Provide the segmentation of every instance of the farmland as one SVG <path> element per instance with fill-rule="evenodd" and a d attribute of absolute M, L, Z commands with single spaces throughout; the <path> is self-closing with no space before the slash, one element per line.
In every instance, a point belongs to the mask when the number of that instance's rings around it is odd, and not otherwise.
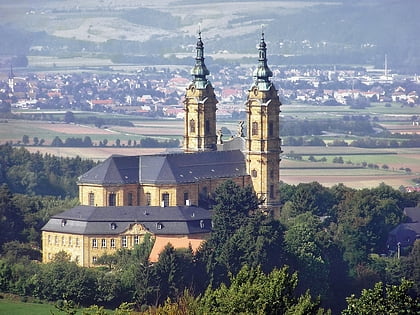
<path fill-rule="evenodd" d="M 384 182 L 396 188 L 403 186 L 413 185 L 413 179 L 419 177 L 420 171 L 420 148 L 370 149 L 351 147 L 340 147 L 282 146 L 283 152 L 281 167 L 281 180 L 287 183 L 293 184 L 316 181 L 327 186 L 343 183 L 348 186 L 357 188 L 372 187 Z M 29 135 L 28 151 L 46 153 L 64 157 L 74 157 L 78 155 L 82 157 L 97 160 L 102 160 L 113 154 L 131 155 L 160 153 L 177 149 L 155 148 L 141 148 L 130 146 L 129 141 L 138 140 L 145 137 L 152 137 L 158 139 L 182 139 L 183 129 L 183 122 L 179 120 L 149 120 L 132 118 L 133 127 L 117 126 L 107 126 L 100 128 L 90 125 L 68 124 L 57 122 L 14 120 L 9 120 L 0 124 L 0 144 L 9 141 L 20 143 L 24 135 Z M 70 137 L 82 137 L 89 136 L 92 140 L 94 147 L 73 148 L 69 147 L 50 147 L 51 140 L 57 136 L 63 139 Z M 219 122 L 218 128 L 225 127 L 235 134 L 236 122 L 230 121 Z M 34 137 L 45 139 L 44 145 L 36 146 L 33 142 Z M 99 147 L 98 142 L 108 139 L 108 145 L 104 147 Z M 334 158 L 342 157 L 342 163 L 333 163 Z M 404 124 L 394 122 L 394 126 L 405 129 Z M 121 147 L 114 146 L 117 139 L 121 141 Z M 292 159 L 291 155 L 300 155 L 300 160 Z M 302 115 L 302 108 L 298 108 L 297 115 Z M 289 115 L 291 109 L 286 107 L 285 112 Z M 308 113 L 305 108 L 306 113 L 312 117 L 317 114 Z M 124 119 L 131 119 L 127 115 Z M 86 115 L 84 112 L 77 115 Z"/>

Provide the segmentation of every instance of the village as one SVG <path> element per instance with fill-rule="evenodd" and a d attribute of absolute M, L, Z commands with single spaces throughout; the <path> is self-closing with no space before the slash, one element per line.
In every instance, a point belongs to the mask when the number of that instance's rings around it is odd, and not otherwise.
<path fill-rule="evenodd" d="M 186 67 L 151 67 L 141 67 L 135 72 L 115 71 L 111 72 L 85 71 L 64 73 L 44 72 L 31 73 L 22 68 L 16 69 L 3 69 L 0 74 L 0 112 L 7 112 L 19 110 L 72 110 L 102 112 L 111 112 L 155 118 L 165 118 L 183 119 L 183 97 L 191 75 Z M 302 66 L 298 67 L 273 67 L 274 79 L 278 87 L 281 100 L 283 104 L 297 103 L 314 105 L 335 106 L 347 105 L 351 108 L 364 108 L 369 106 L 371 102 L 380 102 L 387 106 L 397 102 L 402 107 L 420 105 L 420 77 L 416 75 L 405 75 L 393 73 L 386 68 L 381 70 L 371 70 L 360 67 L 347 69 L 332 67 L 320 68 Z M 251 82 L 249 76 L 252 67 L 244 65 L 231 67 L 212 65 L 210 78 L 215 89 L 216 96 L 219 101 L 217 113 L 218 119 L 239 119 L 245 115 L 243 104 Z"/>

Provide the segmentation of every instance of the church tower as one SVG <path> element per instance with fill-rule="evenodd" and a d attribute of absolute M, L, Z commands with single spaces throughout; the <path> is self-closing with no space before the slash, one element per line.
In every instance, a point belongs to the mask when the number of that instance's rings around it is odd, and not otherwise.
<path fill-rule="evenodd" d="M 254 82 L 249 90 L 246 103 L 247 119 L 246 158 L 247 172 L 251 177 L 254 189 L 258 196 L 263 198 L 264 202 L 263 206 L 269 210 L 276 212 L 278 211 L 279 197 L 278 187 L 279 181 L 279 167 L 281 148 L 280 149 L 279 126 L 280 101 L 276 90 L 269 78 L 274 75 L 267 65 L 266 48 L 266 44 L 264 38 L 264 33 L 262 33 L 259 48 L 259 60 L 258 67 L 253 71 Z"/>
<path fill-rule="evenodd" d="M 13 67 L 11 64 L 10 69 L 10 71 L 8 79 L 8 85 L 10 89 L 12 92 L 13 94 L 14 90 L 14 78 Z"/>
<path fill-rule="evenodd" d="M 193 79 L 186 91 L 184 103 L 185 116 L 184 123 L 184 142 L 183 146 L 185 152 L 210 151 L 216 150 L 217 137 L 216 132 L 216 105 L 218 102 L 214 93 L 214 89 L 206 76 L 210 74 L 204 63 L 204 47 L 201 38 L 201 33 L 199 30 L 199 34 L 196 49 L 197 52 L 195 60 L 195 65 L 191 71 Z"/>

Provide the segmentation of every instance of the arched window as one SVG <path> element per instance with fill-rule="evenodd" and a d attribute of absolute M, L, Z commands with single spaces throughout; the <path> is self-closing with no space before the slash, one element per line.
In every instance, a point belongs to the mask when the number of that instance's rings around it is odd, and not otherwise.
<path fill-rule="evenodd" d="M 274 132 L 273 126 L 273 122 L 269 122 L 269 126 L 268 124 L 269 129 L 268 132 L 269 136 L 273 136 L 273 130 Z"/>
<path fill-rule="evenodd" d="M 256 122 L 252 122 L 252 128 L 251 133 L 252 131 L 251 135 L 253 136 L 258 135 L 258 123 Z"/>
<path fill-rule="evenodd" d="M 257 178 L 257 172 L 254 168 L 251 172 L 251 176 L 255 178 L 256 176 Z"/>
<path fill-rule="evenodd" d="M 195 123 L 194 119 L 192 119 L 189 121 L 189 125 L 190 131 L 191 133 L 195 133 Z"/>

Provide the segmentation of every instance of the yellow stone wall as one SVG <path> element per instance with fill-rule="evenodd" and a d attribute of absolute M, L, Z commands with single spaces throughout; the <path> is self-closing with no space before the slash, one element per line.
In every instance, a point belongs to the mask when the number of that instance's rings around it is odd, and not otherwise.
<path fill-rule="evenodd" d="M 96 266 L 94 260 L 105 254 L 113 254 L 119 249 L 123 248 L 132 249 L 135 245 L 143 242 L 145 235 L 150 233 L 141 225 L 133 223 L 127 231 L 119 235 L 82 235 L 62 233 L 43 231 L 42 236 L 43 259 L 43 263 L 50 262 L 59 251 L 64 251 L 70 255 L 72 261 L 77 262 L 80 266 L 87 267 Z M 123 237 L 125 237 L 126 242 L 124 247 Z"/>
<path fill-rule="evenodd" d="M 138 188 L 137 184 L 124 185 L 116 186 L 105 186 L 90 184 L 79 184 L 79 200 L 81 205 L 89 205 L 89 194 L 92 193 L 94 194 L 94 202 L 93 206 L 109 206 L 109 194 L 114 193 L 116 196 L 116 206 L 121 206 L 128 205 L 128 194 L 131 193 L 132 195 L 132 206 L 138 205 L 139 195 Z"/>
<path fill-rule="evenodd" d="M 216 130 L 216 105 L 218 101 L 215 96 L 213 88 L 209 82 L 205 89 L 197 89 L 193 83 L 187 88 L 184 103 L 185 116 L 184 121 L 184 150 L 188 152 L 207 150 L 215 150 L 217 141 Z M 192 130 L 192 120 L 194 123 L 194 127 Z"/>
<path fill-rule="evenodd" d="M 199 196 L 206 187 L 209 195 L 214 192 L 216 188 L 226 180 L 226 178 L 203 180 L 197 182 L 177 185 L 153 185 L 145 184 L 141 185 L 111 186 L 106 186 L 79 184 L 79 197 L 81 205 L 89 205 L 89 194 L 93 192 L 95 201 L 95 206 L 107 206 L 109 193 L 116 193 L 116 198 L 117 206 L 128 206 L 128 193 L 132 192 L 133 200 L 133 205 L 147 206 L 147 194 L 150 193 L 150 206 L 161 206 L 162 199 L 162 195 L 166 193 L 169 194 L 169 206 L 180 206 L 185 205 L 184 198 L 184 193 L 188 193 L 188 199 L 191 205 L 198 205 Z M 249 176 L 242 176 L 231 179 L 239 185 L 243 187 L 251 184 Z"/>
<path fill-rule="evenodd" d="M 247 156 L 246 158 L 247 172 L 251 177 L 254 189 L 258 196 L 263 197 L 266 205 L 275 204 L 279 202 L 278 188 L 279 178 L 280 147 L 279 128 L 279 109 L 281 104 L 278 97 L 277 92 L 273 86 L 266 91 L 261 91 L 256 87 L 252 88 L 249 92 L 246 105 L 247 111 L 247 125 L 248 123 L 246 146 Z"/>
<path fill-rule="evenodd" d="M 43 263 L 50 262 L 58 252 L 64 251 L 70 255 L 72 261 L 76 261 L 80 266 L 84 260 L 84 235 L 62 233 L 43 231 L 42 233 L 42 246 L 43 252 L 42 259 Z"/>

